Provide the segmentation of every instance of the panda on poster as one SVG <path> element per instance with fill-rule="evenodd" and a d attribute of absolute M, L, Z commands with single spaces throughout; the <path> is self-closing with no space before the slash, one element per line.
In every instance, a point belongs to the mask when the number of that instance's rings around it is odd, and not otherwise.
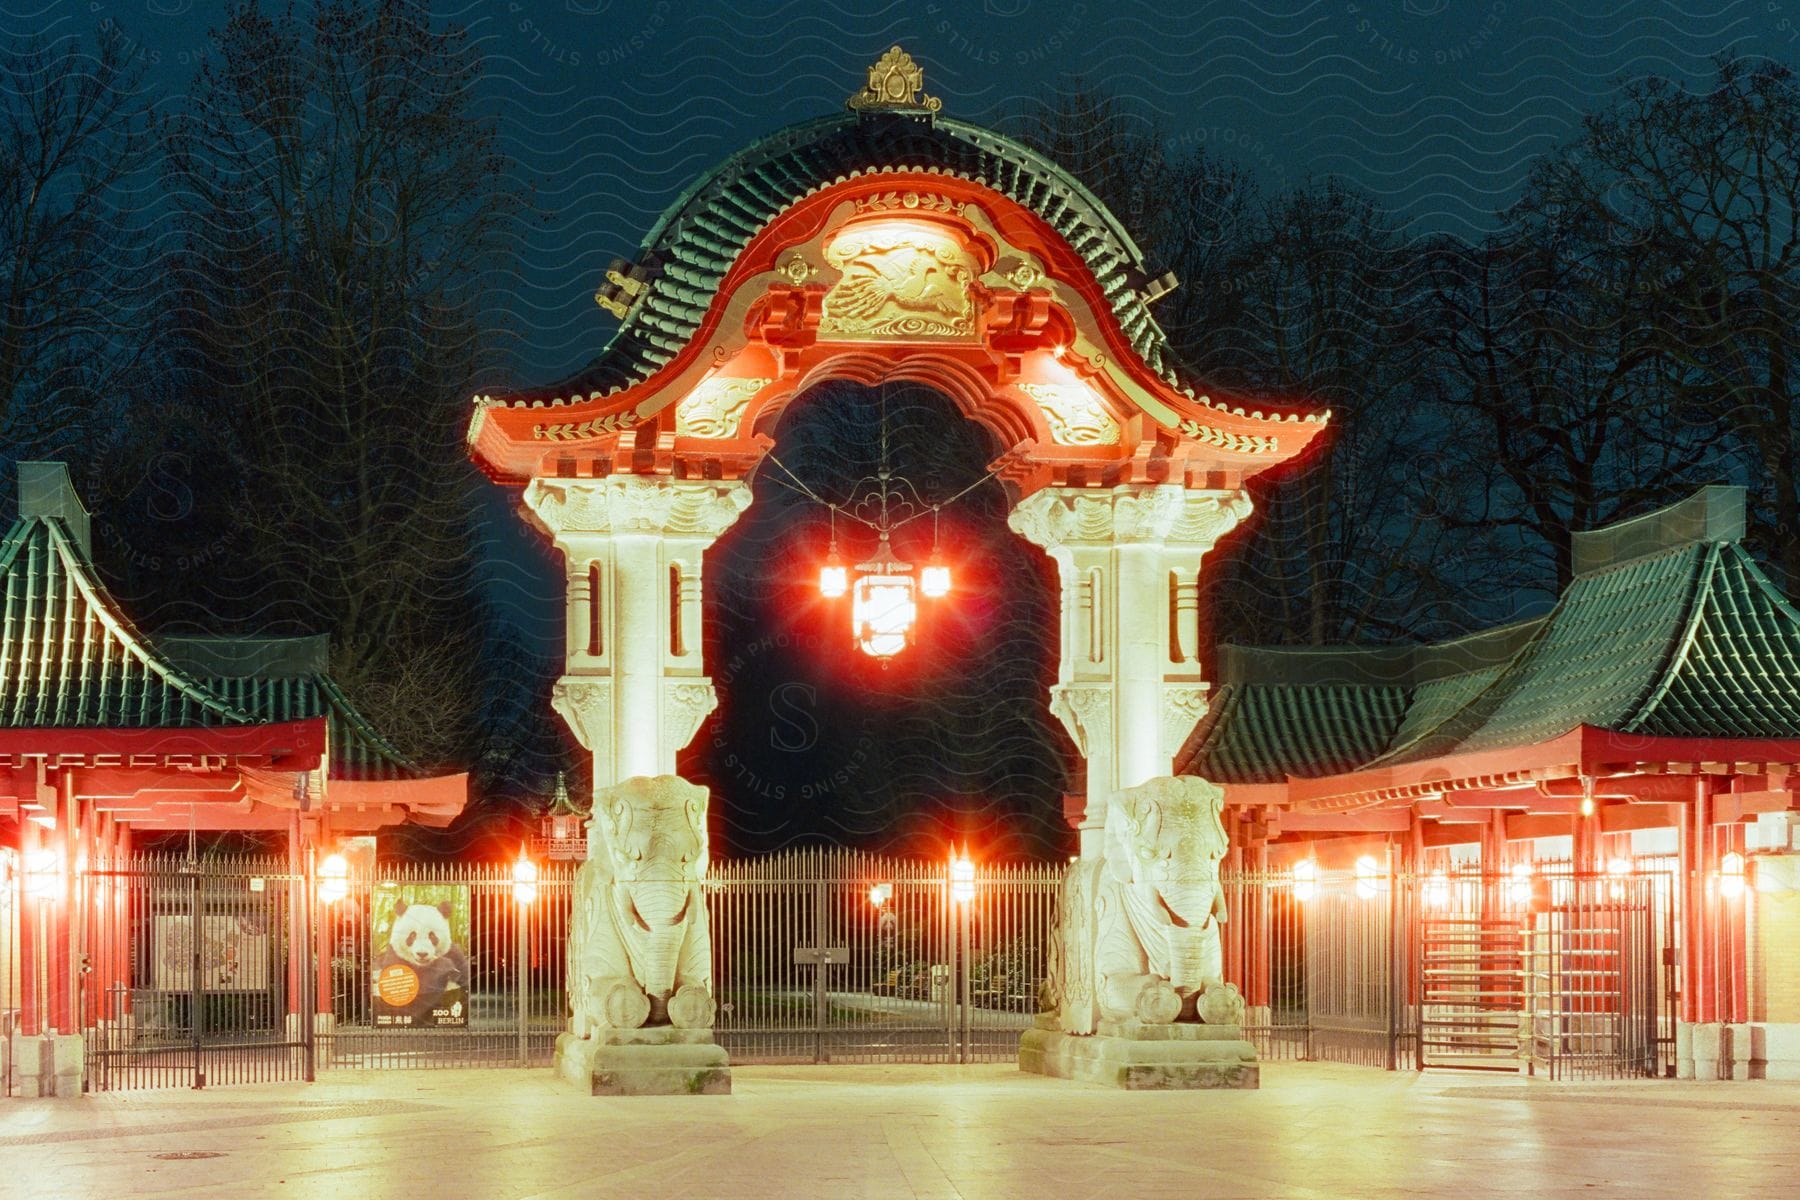
<path fill-rule="evenodd" d="M 376 913 L 376 937 L 383 946 L 372 967 L 372 1015 L 377 1026 L 423 1027 L 466 1026 L 468 1019 L 468 961 L 462 942 L 467 937 L 468 911 L 465 888 L 460 897 L 431 900 L 407 893 L 416 889 L 403 888 L 393 902 L 391 917 L 385 932 L 380 928 L 382 913 Z"/>

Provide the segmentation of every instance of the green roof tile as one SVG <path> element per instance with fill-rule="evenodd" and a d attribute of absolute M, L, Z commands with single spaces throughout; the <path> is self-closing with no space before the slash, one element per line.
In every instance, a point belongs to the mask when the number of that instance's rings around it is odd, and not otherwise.
<path fill-rule="evenodd" d="M 1221 687 L 1180 761 L 1180 769 L 1224 782 L 1270 782 L 1547 742 L 1580 726 L 1657 736 L 1697 738 L 1800 738 L 1800 612 L 1787 602 L 1741 546 L 1743 493 L 1737 488 L 1705 488 L 1680 505 L 1575 537 L 1577 573 L 1547 618 L 1426 647 L 1288 649 L 1221 647 Z"/>
<path fill-rule="evenodd" d="M 511 393 L 514 404 L 551 403 L 613 392 L 643 381 L 673 357 L 695 333 L 718 286 L 736 256 L 772 218 L 813 191 L 852 177 L 907 170 L 947 174 L 986 185 L 1038 214 L 1090 262 L 1108 302 L 1142 358 L 1171 385 L 1191 391 L 1196 384 L 1175 369 L 1164 333 L 1149 314 L 1139 287 L 1151 275 L 1135 242 L 1103 204 L 1071 174 L 1037 151 L 990 129 L 940 116 L 932 120 L 884 112 L 836 115 L 786 128 L 732 155 L 682 193 L 653 227 L 637 253 L 636 264 L 652 269 L 646 288 L 601 354 L 578 373 L 551 386 Z"/>

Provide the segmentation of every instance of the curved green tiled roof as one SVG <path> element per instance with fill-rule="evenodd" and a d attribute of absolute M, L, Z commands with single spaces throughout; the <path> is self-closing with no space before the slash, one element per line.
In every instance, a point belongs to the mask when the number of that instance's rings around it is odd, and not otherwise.
<path fill-rule="evenodd" d="M 209 689 L 268 722 L 322 718 L 327 721 L 327 760 L 330 777 L 350 779 L 401 779 L 418 777 L 424 773 L 369 722 L 325 670 L 329 639 L 324 635 L 295 638 L 188 637 L 163 639 L 160 643 L 172 659 L 203 680 Z"/>
<path fill-rule="evenodd" d="M 332 777 L 382 779 L 417 777 L 421 772 L 364 718 L 325 670 L 326 638 L 148 638 L 130 622 L 102 581 L 88 553 L 88 519 L 61 463 L 24 463 L 19 466 L 21 512 L 0 546 L 0 728 L 169 728 L 246 725 L 325 718 L 329 761 Z"/>
<path fill-rule="evenodd" d="M 1439 645 L 1373 648 L 1336 647 L 1301 651 L 1223 647 L 1214 709 L 1197 728 L 1179 769 L 1227 783 L 1271 782 L 1541 743 L 1583 726 L 1627 733 L 1690 738 L 1800 738 L 1800 612 L 1788 603 L 1741 546 L 1743 495 L 1741 489 L 1707 488 L 1679 505 L 1576 538 L 1576 575 L 1546 618 Z"/>
<path fill-rule="evenodd" d="M 1238 684 L 1223 686 L 1198 731 L 1205 748 L 1192 770 L 1217 783 L 1277 783 L 1291 773 L 1330 774 L 1354 769 L 1385 748 L 1406 710 L 1406 688 L 1395 686 L 1341 685 L 1297 685 L 1262 687 Z"/>
<path fill-rule="evenodd" d="M 1740 545 L 1728 544 L 1717 546 L 1709 564 L 1710 574 L 1689 640 L 1681 647 L 1679 662 L 1644 713 L 1627 730 L 1661 736 L 1699 737 L 1717 735 L 1772 738 L 1796 736 L 1800 721 L 1800 613 L 1783 598 Z"/>
<path fill-rule="evenodd" d="M 146 728 L 255 724 L 257 717 L 219 696 L 174 666 L 135 629 L 100 581 L 79 540 L 80 533 L 61 517 L 27 510 L 0 546 L 0 728 Z"/>
<path fill-rule="evenodd" d="M 1005 135 L 962 121 L 881 110 L 832 116 L 788 127 L 734 154 L 684 192 L 654 226 L 638 252 L 636 266 L 649 269 L 648 283 L 611 341 L 594 361 L 571 377 L 549 387 L 508 394 L 511 403 L 555 403 L 619 390 L 644 380 L 672 358 L 693 337 L 731 264 L 754 236 L 784 209 L 817 190 L 856 177 L 896 171 L 936 172 L 979 183 L 1010 198 L 1044 219 L 1084 258 L 1135 350 L 1169 384 L 1192 392 L 1149 310 L 1143 287 L 1152 275 L 1139 248 L 1108 209 L 1075 177 L 1042 154 Z"/>

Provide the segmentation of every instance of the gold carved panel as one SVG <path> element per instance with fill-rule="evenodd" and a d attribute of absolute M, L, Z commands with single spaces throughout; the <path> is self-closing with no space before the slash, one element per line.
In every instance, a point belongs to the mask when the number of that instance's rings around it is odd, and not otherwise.
<path fill-rule="evenodd" d="M 977 331 L 977 309 L 973 289 L 981 270 L 976 258 L 949 229 L 925 221 L 873 220 L 853 223 L 835 236 L 825 249 L 825 260 L 841 274 L 824 297 L 818 338 L 838 341 L 940 339 L 973 340 Z"/>

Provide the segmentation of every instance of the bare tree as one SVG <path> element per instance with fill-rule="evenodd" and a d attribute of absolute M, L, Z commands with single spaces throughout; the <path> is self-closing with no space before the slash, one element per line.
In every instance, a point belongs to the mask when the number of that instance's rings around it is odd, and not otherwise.
<path fill-rule="evenodd" d="M 0 202 L 0 440 L 15 450 L 41 454 L 58 448 L 89 415 L 112 372 L 142 346 L 131 324 L 142 290 L 132 264 L 139 260 L 118 190 L 145 164 L 149 120 L 138 91 L 140 73 L 131 69 L 120 38 L 103 33 L 91 51 L 73 38 L 52 45 L 39 40 L 0 55 Z"/>
<path fill-rule="evenodd" d="M 332 631 L 332 672 L 405 751 L 426 759 L 467 758 L 480 709 L 480 657 L 485 619 L 474 573 L 473 477 L 461 442 L 468 395 L 488 349 L 483 294 L 504 254 L 507 222 L 518 210 L 515 173 L 497 148 L 495 123 L 475 113 L 471 90 L 478 64 L 461 30 L 437 28 L 424 6 L 409 0 L 325 0 L 306 21 L 246 4 L 231 11 L 180 112 L 163 130 L 185 241 L 174 265 L 167 325 L 180 389 L 207 412 L 219 455 L 243 490 L 213 497 L 237 505 L 238 552 L 191 581 L 165 579 L 159 591 L 182 593 L 197 620 Z"/>
<path fill-rule="evenodd" d="M 1725 59 L 1709 92 L 1653 78 L 1628 86 L 1619 103 L 1587 119 L 1582 137 L 1539 163 L 1518 213 L 1528 235 L 1542 243 L 1547 231 L 1571 227 L 1581 234 L 1570 295 L 1597 305 L 1594 324 L 1608 344 L 1608 376 L 1634 395 L 1630 422 L 1682 443 L 1707 435 L 1740 453 L 1753 498 L 1751 541 L 1780 565 L 1790 590 L 1800 586 L 1800 408 L 1796 394 L 1794 313 L 1800 310 L 1800 84 L 1786 66 Z M 1716 475 L 1725 468 L 1683 445 L 1676 465 L 1706 462 L 1705 474 Z M 1708 423 L 1704 435 L 1690 432 L 1697 422 Z M 1605 482 L 1622 487 L 1616 471 Z"/>

